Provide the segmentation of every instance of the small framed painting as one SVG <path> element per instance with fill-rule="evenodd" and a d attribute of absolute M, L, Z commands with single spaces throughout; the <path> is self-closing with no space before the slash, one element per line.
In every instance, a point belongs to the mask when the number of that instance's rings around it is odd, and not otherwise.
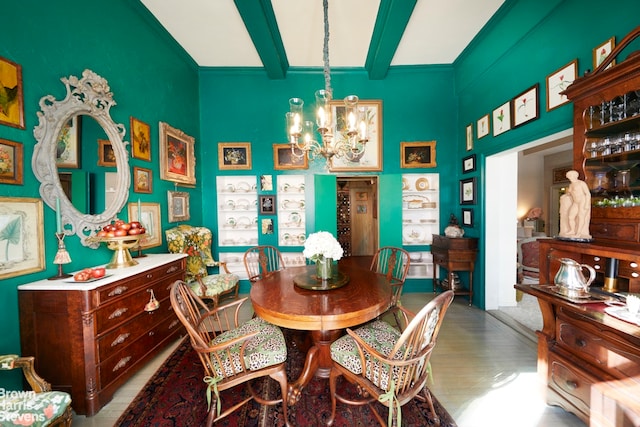
<path fill-rule="evenodd" d="M 428 141 L 426 142 L 401 142 L 401 168 L 431 168 L 436 167 L 436 141 Z"/>
<path fill-rule="evenodd" d="M 19 143 L 3 139 L 0 139 L 0 183 L 22 185 L 23 183 L 23 145 Z"/>
<path fill-rule="evenodd" d="M 195 156 L 194 152 L 195 138 L 191 137 L 180 130 L 172 127 L 166 123 L 160 122 L 159 126 L 160 144 L 160 178 L 180 184 L 195 186 L 196 182 L 195 173 Z"/>
<path fill-rule="evenodd" d="M 244 169 L 249 170 L 252 168 L 251 152 L 251 143 L 247 142 L 233 142 L 229 143 L 218 143 L 218 161 L 220 170 L 240 170 Z"/>
<path fill-rule="evenodd" d="M 488 135 L 490 131 L 490 127 L 489 114 L 487 114 L 481 118 L 477 120 L 476 127 L 476 131 L 477 137 L 478 139 L 483 138 L 483 137 Z"/>
<path fill-rule="evenodd" d="M 130 126 L 132 150 L 132 157 L 148 161 L 152 160 L 151 159 L 150 132 L 150 126 L 147 124 L 131 116 L 130 121 Z"/>
<path fill-rule="evenodd" d="M 472 227 L 473 225 L 473 209 L 469 208 L 463 208 L 462 211 L 462 222 L 463 226 Z"/>
<path fill-rule="evenodd" d="M 460 180 L 460 204 L 476 204 L 476 177 Z"/>
<path fill-rule="evenodd" d="M 98 142 L 99 146 L 98 153 L 98 165 L 101 166 L 112 167 L 116 167 L 116 157 L 111 142 L 107 140 L 99 139 Z"/>
<path fill-rule="evenodd" d="M 188 221 L 190 218 L 189 193 L 185 192 L 168 191 L 168 200 L 169 222 Z"/>
<path fill-rule="evenodd" d="M 0 279 L 18 276 L 44 270 L 44 259 L 45 255 L 43 213 L 43 203 L 41 199 L 29 198 L 0 197 L 0 234 L 3 238 L 0 248 L 0 260 L 4 260 L 0 264 Z"/>
<path fill-rule="evenodd" d="M 293 149 L 291 144 L 283 143 L 285 144 L 273 144 L 274 168 L 276 170 L 303 169 L 308 169 L 308 158 L 305 153 L 298 149 L 294 148 Z"/>
<path fill-rule="evenodd" d="M 615 36 L 610 38 L 598 46 L 593 49 L 593 68 L 594 70 L 600 66 L 607 58 L 612 51 L 615 46 Z M 606 67 L 607 69 L 615 65 L 615 59 Z"/>
<path fill-rule="evenodd" d="M 577 77 L 578 69 L 578 61 L 576 59 L 549 75 L 546 80 L 546 94 L 547 101 L 546 110 L 550 111 L 564 104 L 569 102 L 568 98 L 562 92 L 570 85 L 574 82 Z"/>
<path fill-rule="evenodd" d="M 146 168 L 134 167 L 133 172 L 134 192 L 141 193 L 152 193 L 152 170 Z"/>
<path fill-rule="evenodd" d="M 519 95 L 512 100 L 512 107 L 513 127 L 516 127 L 538 118 L 539 114 L 538 92 L 539 84 L 537 83 Z"/>
<path fill-rule="evenodd" d="M 9 126 L 21 129 L 25 129 L 24 118 L 22 70 L 20 65 L 7 59 L 0 57 L 0 81 L 4 89 L 2 108 L 0 108 L 0 123 Z"/>
<path fill-rule="evenodd" d="M 473 126 L 474 125 L 470 124 L 466 126 L 466 150 L 470 152 L 473 148 Z"/>
<path fill-rule="evenodd" d="M 276 215 L 276 195 L 264 195 L 259 197 L 259 201 L 260 213 L 264 215 Z"/>
<path fill-rule="evenodd" d="M 463 158 L 462 163 L 462 169 L 463 173 L 468 173 L 476 170 L 476 154 L 474 154 Z"/>
<path fill-rule="evenodd" d="M 81 168 L 81 116 L 77 115 L 67 121 L 62 127 L 56 146 L 56 165 L 60 168 Z"/>
<path fill-rule="evenodd" d="M 140 240 L 140 247 L 144 249 L 159 246 L 162 244 L 160 203 L 152 203 L 144 202 L 142 203 L 128 203 L 128 214 L 129 222 L 134 221 L 140 222 L 146 231 L 142 238 Z"/>
<path fill-rule="evenodd" d="M 511 101 L 507 101 L 507 102 L 493 110 L 492 116 L 493 118 L 493 136 L 497 136 L 511 129 Z"/>

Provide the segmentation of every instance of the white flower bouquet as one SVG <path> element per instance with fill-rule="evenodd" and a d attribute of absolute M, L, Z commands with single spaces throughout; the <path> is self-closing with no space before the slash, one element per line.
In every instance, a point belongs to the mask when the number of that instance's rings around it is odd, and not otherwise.
<path fill-rule="evenodd" d="M 331 233 L 324 231 L 318 231 L 320 232 L 313 233 L 308 236 L 304 244 L 303 256 L 315 262 L 328 258 L 329 259 L 337 260 L 341 259 L 344 251 L 336 239 Z"/>

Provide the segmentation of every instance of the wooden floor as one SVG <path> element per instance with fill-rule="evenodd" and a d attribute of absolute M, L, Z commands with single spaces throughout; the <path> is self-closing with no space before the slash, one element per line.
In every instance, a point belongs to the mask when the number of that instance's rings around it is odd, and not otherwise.
<path fill-rule="evenodd" d="M 434 384 L 430 386 L 434 394 L 454 418 L 460 427 L 524 427 L 545 426 L 562 427 L 585 426 L 578 418 L 560 408 L 548 406 L 543 401 L 536 372 L 536 345 L 531 332 L 523 334 L 518 332 L 496 316 L 467 305 L 465 298 L 457 298 L 447 314 L 431 361 L 434 372 Z M 112 401 L 93 417 L 75 416 L 73 422 L 74 427 L 94 426 L 111 427 L 135 396 L 175 347 L 176 343 L 160 355 L 119 390 Z M 430 293 L 412 293 L 403 295 L 403 305 L 416 312 L 434 296 Z M 250 316 L 250 304 L 246 304 L 246 317 Z"/>

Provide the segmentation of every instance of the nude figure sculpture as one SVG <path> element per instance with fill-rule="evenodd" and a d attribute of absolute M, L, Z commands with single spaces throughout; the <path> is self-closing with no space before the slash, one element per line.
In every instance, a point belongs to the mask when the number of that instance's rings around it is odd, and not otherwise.
<path fill-rule="evenodd" d="M 591 211 L 591 194 L 587 184 L 585 182 L 578 179 L 579 174 L 576 170 L 571 170 L 566 173 L 566 176 L 571 182 L 565 194 L 560 197 L 560 230 L 559 237 L 563 238 L 584 240 L 585 239 L 590 240 L 592 237 L 589 232 L 589 228 Z"/>

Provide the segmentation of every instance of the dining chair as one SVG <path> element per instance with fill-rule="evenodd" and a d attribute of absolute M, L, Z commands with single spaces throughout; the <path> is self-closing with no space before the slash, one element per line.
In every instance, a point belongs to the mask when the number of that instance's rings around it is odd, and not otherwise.
<path fill-rule="evenodd" d="M 403 249 L 395 247 L 387 246 L 378 249 L 373 257 L 370 269 L 379 274 L 385 275 L 390 282 L 393 291 L 392 302 L 392 306 L 398 305 L 403 287 L 410 265 L 410 259 L 409 252 Z"/>
<path fill-rule="evenodd" d="M 0 400 L 0 425 L 29 425 L 36 424 L 40 426 L 71 426 L 72 420 L 71 396 L 65 392 L 51 390 L 51 385 L 37 374 L 34 367 L 34 357 L 20 357 L 16 355 L 0 355 L 0 370 L 10 370 L 21 368 L 25 377 L 33 392 L 2 393 Z"/>
<path fill-rule="evenodd" d="M 335 418 L 337 401 L 351 405 L 369 405 L 381 426 L 396 423 L 401 426 L 401 406 L 415 398 L 426 401 L 437 425 L 439 424 L 429 390 L 426 384 L 431 375 L 430 358 L 436 343 L 437 336 L 446 312 L 454 297 L 454 292 L 449 290 L 436 297 L 428 303 L 415 315 L 403 307 L 395 307 L 403 316 L 404 329 L 400 331 L 383 320 L 375 320 L 354 330 L 346 329 L 348 333 L 331 344 L 331 352 L 332 366 L 329 383 L 332 402 L 332 413 L 327 425 L 332 425 Z M 337 385 L 339 377 L 344 377 L 350 382 L 356 385 L 360 396 L 351 399 L 339 394 L 337 390 Z M 371 403 L 378 401 L 389 408 L 389 414 L 387 422 L 382 418 Z"/>
<path fill-rule="evenodd" d="M 245 252 L 243 260 L 250 281 L 253 282 L 261 279 L 272 272 L 281 270 L 285 268 L 285 266 L 281 252 L 276 247 L 267 245 L 263 245 L 261 246 L 256 246 L 249 249 Z"/>
<path fill-rule="evenodd" d="M 218 303 L 223 296 L 232 296 L 237 299 L 239 288 L 239 277 L 228 270 L 226 262 L 214 260 L 211 250 L 213 236 L 209 228 L 186 225 L 181 225 L 165 231 L 169 253 L 187 253 L 185 281 L 190 284 L 196 295 L 203 299 L 211 300 L 215 307 Z M 219 274 L 209 274 L 208 267 L 219 267 Z"/>
<path fill-rule="evenodd" d="M 191 287 L 182 281 L 176 281 L 172 286 L 170 298 L 173 309 L 189 335 L 192 347 L 197 353 L 204 370 L 204 380 L 207 384 L 207 398 L 209 405 L 207 424 L 209 426 L 227 416 L 253 399 L 264 405 L 282 404 L 284 420 L 288 426 L 287 403 L 288 384 L 285 367 L 287 352 L 284 336 L 280 328 L 256 317 L 240 325 L 238 321 L 241 306 L 248 298 L 243 298 L 210 309 L 193 291 Z M 269 376 L 279 383 L 281 391 L 281 399 L 265 400 L 253 390 L 249 380 Z M 222 411 L 222 400 L 220 392 L 244 383 L 248 386 L 249 396 Z"/>

